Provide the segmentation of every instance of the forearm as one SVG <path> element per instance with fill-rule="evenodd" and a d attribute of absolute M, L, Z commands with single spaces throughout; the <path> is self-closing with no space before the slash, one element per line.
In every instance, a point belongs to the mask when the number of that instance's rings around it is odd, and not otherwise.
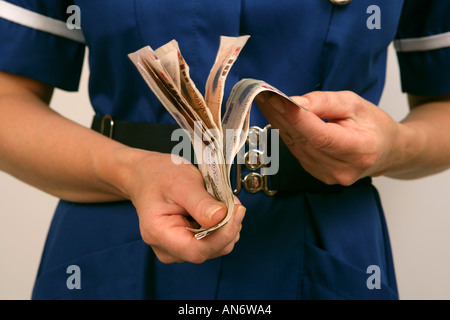
<path fill-rule="evenodd" d="M 133 154 L 132 150 L 87 128 L 81 126 L 59 115 L 50 109 L 42 100 L 32 95 L 14 94 L 0 94 L 0 169 L 7 172 L 25 182 L 62 199 L 79 202 L 95 202 L 127 199 L 126 191 L 121 187 L 124 183 Z"/>
<path fill-rule="evenodd" d="M 401 132 L 396 139 L 396 145 L 394 148 L 397 153 L 401 153 L 400 160 L 394 165 L 386 169 L 382 174 L 399 179 L 411 179 L 423 177 L 443 171 L 450 167 L 450 101 L 444 99 L 440 101 L 431 101 L 422 103 L 419 105 L 414 105 L 407 117 L 400 124 Z"/>

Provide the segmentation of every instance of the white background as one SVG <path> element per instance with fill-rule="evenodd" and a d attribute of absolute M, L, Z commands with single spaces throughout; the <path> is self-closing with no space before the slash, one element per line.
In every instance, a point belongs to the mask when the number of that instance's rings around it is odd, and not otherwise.
<path fill-rule="evenodd" d="M 399 181 L 382 177 L 373 180 L 380 192 L 385 211 L 392 244 L 400 297 L 402 299 L 450 299 L 450 232 L 448 232 L 450 225 L 450 171 L 433 176 L 413 181 Z M 33 285 L 45 239 L 57 199 L 18 181 L 4 173 L 0 172 L 0 299 L 30 299 Z M 89 126 L 93 114 L 89 104 L 87 89 L 87 77 L 89 73 L 86 62 L 79 93 L 69 93 L 57 90 L 50 106 L 65 116 L 85 126 Z M 405 95 L 401 93 L 397 62 L 394 51 L 390 47 L 388 65 L 387 82 L 380 106 L 399 122 L 407 113 L 408 109 Z"/>

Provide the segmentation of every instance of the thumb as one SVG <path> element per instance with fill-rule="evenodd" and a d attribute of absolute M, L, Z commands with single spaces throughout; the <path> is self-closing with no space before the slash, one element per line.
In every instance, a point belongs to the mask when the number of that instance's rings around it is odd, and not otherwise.
<path fill-rule="evenodd" d="M 202 177 L 199 175 L 192 179 L 183 179 L 183 182 L 174 185 L 169 199 L 186 210 L 189 215 L 199 224 L 203 227 L 207 228 L 215 226 L 225 218 L 228 210 L 226 205 L 223 202 L 219 201 L 213 197 L 206 191 Z"/>
<path fill-rule="evenodd" d="M 306 94 L 300 97 L 296 96 L 291 98 L 298 103 L 301 103 L 317 116 L 323 119 L 332 120 L 346 119 L 350 116 L 352 111 L 351 107 L 352 103 L 355 99 L 354 95 L 350 92 L 346 91 L 331 92 L 323 91 L 315 91 Z"/>
<path fill-rule="evenodd" d="M 207 193 L 207 197 L 201 200 L 197 204 L 193 202 L 193 207 L 198 210 L 188 211 L 193 218 L 204 228 L 209 228 L 214 226 L 221 222 L 226 217 L 228 209 L 225 203 L 218 201 L 212 197 Z"/>

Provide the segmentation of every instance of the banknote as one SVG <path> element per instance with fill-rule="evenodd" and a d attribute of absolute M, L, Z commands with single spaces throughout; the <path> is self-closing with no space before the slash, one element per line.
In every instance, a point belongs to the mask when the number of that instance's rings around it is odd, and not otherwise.
<path fill-rule="evenodd" d="M 223 221 L 211 228 L 189 228 L 197 239 L 201 239 L 224 225 L 231 219 L 234 209 L 234 198 L 230 178 L 231 166 L 238 152 L 245 143 L 249 131 L 250 117 L 250 109 L 256 96 L 262 92 L 269 92 L 280 96 L 295 104 L 287 95 L 261 80 L 249 79 L 243 79 L 235 84 L 227 101 L 224 115 L 222 120 L 221 113 L 226 79 L 229 72 L 250 36 L 230 37 L 222 36 L 216 58 L 206 82 L 205 97 L 200 93 L 189 74 L 189 67 L 182 55 L 177 41 L 173 40 L 155 50 L 148 45 L 128 55 L 149 87 L 178 124 L 187 132 L 191 140 L 198 163 L 198 168 L 202 175 L 207 192 L 227 206 L 227 214 Z"/>

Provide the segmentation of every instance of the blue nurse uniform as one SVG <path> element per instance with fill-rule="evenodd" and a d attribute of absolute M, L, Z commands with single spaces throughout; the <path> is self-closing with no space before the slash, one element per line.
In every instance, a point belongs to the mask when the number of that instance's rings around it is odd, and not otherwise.
<path fill-rule="evenodd" d="M 0 3 L 20 8 L 51 24 L 56 20 L 65 23 L 73 11 L 66 12 L 70 4 L 80 7 L 82 39 L 63 35 L 29 23 L 26 17 L 0 11 L 0 69 L 39 80 L 65 90 L 77 90 L 85 48 L 89 49 L 89 94 L 96 116 L 110 114 L 113 118 L 128 121 L 175 123 L 148 87 L 126 55 L 146 45 L 156 48 L 173 39 L 177 40 L 191 70 L 191 76 L 201 91 L 215 58 L 221 35 L 235 36 L 247 34 L 251 37 L 228 76 L 225 92 L 225 100 L 235 82 L 246 77 L 264 80 L 289 95 L 299 95 L 316 90 L 351 90 L 377 105 L 383 89 L 388 45 L 394 40 L 398 50 L 404 91 L 419 95 L 430 95 L 450 92 L 450 52 L 448 41 L 450 29 L 450 1 L 355 0 L 345 5 L 337 5 L 327 0 L 230 0 L 224 1 L 64 0 L 11 0 Z M 50 227 L 32 297 L 36 299 L 397 299 L 398 295 L 387 228 L 377 191 L 371 184 L 344 188 L 334 192 L 309 192 L 269 196 L 263 193 L 252 194 L 243 189 L 238 196 L 247 209 L 240 240 L 231 254 L 198 265 L 187 263 L 164 265 L 157 260 L 151 248 L 141 240 L 136 210 L 130 202 L 88 204 L 60 201 Z M 81 274 L 81 289 L 68 289 L 66 269 L 72 265 L 80 266 Z M 251 110 L 251 124 L 264 127 L 268 122 L 256 107 Z M 379 268 L 379 289 L 368 285 L 371 265 Z M 368 18 L 378 18 L 380 28 L 368 28 Z M 380 10 L 379 17 L 371 17 L 370 5 L 376 5 Z M 442 40 L 430 45 L 432 35 Z"/>

